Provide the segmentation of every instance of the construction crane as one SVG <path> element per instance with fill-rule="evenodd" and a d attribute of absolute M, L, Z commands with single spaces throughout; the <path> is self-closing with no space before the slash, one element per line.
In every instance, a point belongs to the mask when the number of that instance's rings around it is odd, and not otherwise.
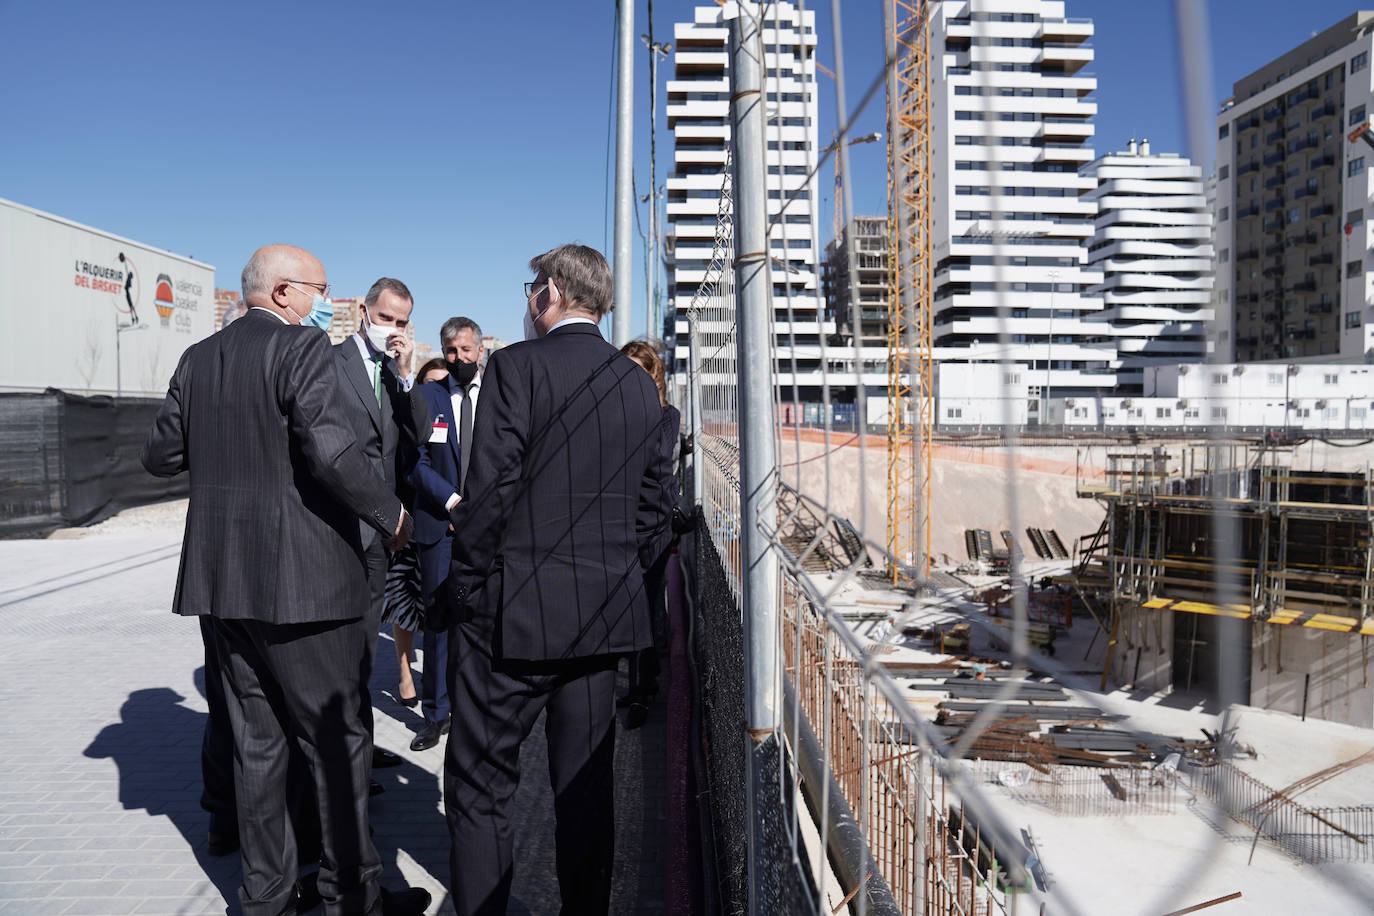
<path fill-rule="evenodd" d="M 887 536 L 889 553 L 894 559 L 890 572 L 893 584 L 909 584 L 916 578 L 927 578 L 930 573 L 932 440 L 935 414 L 932 354 L 933 273 L 931 192 L 932 156 L 930 113 L 930 12 L 935 0 L 891 0 L 885 19 L 887 45 L 897 60 L 887 82 L 888 146 L 889 307 L 888 488 Z"/>

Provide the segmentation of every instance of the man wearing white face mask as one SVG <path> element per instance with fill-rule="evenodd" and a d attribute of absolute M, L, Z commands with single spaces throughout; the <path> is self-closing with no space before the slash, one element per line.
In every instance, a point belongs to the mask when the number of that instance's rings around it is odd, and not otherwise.
<path fill-rule="evenodd" d="M 408 288 L 401 280 L 384 277 L 374 283 L 364 298 L 363 315 L 358 332 L 333 347 L 340 384 L 340 395 L 362 453 L 407 508 L 413 506 L 413 497 L 406 482 L 415 455 L 416 437 L 406 382 L 396 362 L 403 357 L 407 364 L 412 347 L 405 334 L 414 302 Z M 388 563 L 387 555 L 379 539 L 365 526 L 361 530 L 370 596 L 368 622 L 370 637 L 362 688 L 366 695 L 383 610 Z M 402 761 L 395 753 L 374 747 L 373 767 L 397 766 Z M 367 714 L 370 727 L 371 704 L 367 703 Z M 382 787 L 372 786 L 374 795 Z"/>

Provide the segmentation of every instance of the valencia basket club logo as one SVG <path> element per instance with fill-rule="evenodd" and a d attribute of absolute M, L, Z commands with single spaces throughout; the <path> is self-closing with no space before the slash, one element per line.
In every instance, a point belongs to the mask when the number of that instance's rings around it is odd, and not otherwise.
<path fill-rule="evenodd" d="M 168 327 L 175 305 L 172 281 L 168 275 L 160 273 L 157 277 L 154 299 L 154 304 L 161 321 L 162 327 Z"/>

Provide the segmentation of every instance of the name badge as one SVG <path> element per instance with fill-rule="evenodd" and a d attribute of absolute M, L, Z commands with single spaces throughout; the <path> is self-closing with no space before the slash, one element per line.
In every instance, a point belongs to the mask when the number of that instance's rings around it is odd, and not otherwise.
<path fill-rule="evenodd" d="M 434 422 L 432 426 L 431 434 L 428 440 L 429 443 L 446 443 L 448 435 L 448 424 L 443 422 Z"/>

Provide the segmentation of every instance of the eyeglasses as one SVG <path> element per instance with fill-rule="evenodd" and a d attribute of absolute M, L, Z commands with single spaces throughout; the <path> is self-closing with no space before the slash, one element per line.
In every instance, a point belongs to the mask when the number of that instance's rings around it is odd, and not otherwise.
<path fill-rule="evenodd" d="M 523 284 L 525 293 L 527 300 L 531 299 L 536 293 L 541 291 L 547 285 L 548 281 L 547 279 L 543 281 L 530 281 Z"/>
<path fill-rule="evenodd" d="M 320 283 L 308 281 L 287 279 L 282 282 L 301 285 L 310 287 L 316 290 L 325 298 L 329 298 L 329 293 L 332 287 L 327 283 Z"/>

